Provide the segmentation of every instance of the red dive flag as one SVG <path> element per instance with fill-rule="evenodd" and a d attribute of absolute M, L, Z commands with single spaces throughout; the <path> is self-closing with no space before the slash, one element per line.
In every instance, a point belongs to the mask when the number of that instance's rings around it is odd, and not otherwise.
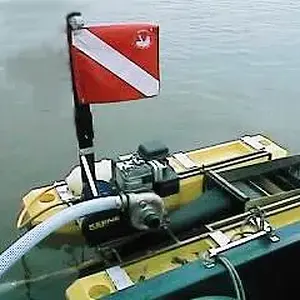
<path fill-rule="evenodd" d="M 80 102 L 84 104 L 95 103 L 105 103 L 123 101 L 145 98 L 154 96 L 159 93 L 160 83 L 159 60 L 159 43 L 158 39 L 159 29 L 158 25 L 144 24 L 120 24 L 116 25 L 110 25 L 88 26 L 72 31 L 72 35 L 70 49 L 73 72 L 73 77 L 77 94 Z"/>

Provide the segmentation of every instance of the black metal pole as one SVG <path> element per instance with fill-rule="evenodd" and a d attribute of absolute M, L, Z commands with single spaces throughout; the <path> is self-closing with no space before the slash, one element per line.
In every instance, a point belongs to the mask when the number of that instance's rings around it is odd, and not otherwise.
<path fill-rule="evenodd" d="M 79 155 L 81 170 L 82 180 L 84 191 L 87 187 L 89 190 L 89 194 L 93 195 L 92 191 L 91 182 L 90 182 L 83 165 L 82 158 L 84 156 L 88 164 L 89 169 L 94 181 L 96 179 L 95 172 L 95 156 L 93 148 L 94 131 L 93 130 L 93 120 L 89 104 L 82 104 L 79 100 L 78 94 L 76 88 L 74 76 L 74 71 L 72 61 L 71 51 L 72 43 L 72 31 L 80 28 L 80 24 L 78 24 L 76 20 L 82 18 L 81 13 L 77 12 L 73 12 L 68 14 L 66 18 L 67 30 L 67 34 L 69 49 L 70 70 L 71 72 L 72 84 L 74 103 L 74 118 L 79 149 Z"/>

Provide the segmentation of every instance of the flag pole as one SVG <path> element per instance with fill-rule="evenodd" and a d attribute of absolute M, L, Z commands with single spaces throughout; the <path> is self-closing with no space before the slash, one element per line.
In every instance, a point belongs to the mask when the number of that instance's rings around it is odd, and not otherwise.
<path fill-rule="evenodd" d="M 79 150 L 79 156 L 83 188 L 83 192 L 86 191 L 89 197 L 96 197 L 98 194 L 95 184 L 96 177 L 95 174 L 95 159 L 93 139 L 94 139 L 93 120 L 89 104 L 82 104 L 79 99 L 76 87 L 75 80 L 71 51 L 72 43 L 72 35 L 74 31 L 81 29 L 84 25 L 81 13 L 77 12 L 72 12 L 66 16 L 66 24 L 69 53 L 69 59 L 72 83 L 74 106 L 74 118 Z"/>

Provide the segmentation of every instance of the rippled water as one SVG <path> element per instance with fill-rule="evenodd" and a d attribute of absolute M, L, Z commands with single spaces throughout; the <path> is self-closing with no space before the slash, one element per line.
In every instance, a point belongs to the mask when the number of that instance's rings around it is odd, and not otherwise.
<path fill-rule="evenodd" d="M 298 80 L 300 73 L 300 0 L 189 0 L 117 0 L 113 1 L 81 0 L 0 0 L 0 90 L 1 95 L 0 126 L 1 213 L 1 249 L 5 248 L 10 240 L 17 236 L 14 226 L 16 212 L 19 208 L 19 198 L 31 188 L 63 177 L 77 160 L 76 145 L 72 116 L 72 101 L 68 70 L 64 29 L 64 17 L 69 11 L 77 10 L 82 11 L 87 19 L 113 22 L 132 20 L 154 21 L 161 25 L 162 94 L 156 99 L 118 105 L 101 106 L 94 109 L 97 150 L 98 157 L 115 155 L 135 148 L 141 141 L 156 138 L 161 139 L 173 150 L 193 148 L 237 137 L 243 134 L 261 132 L 286 145 L 294 152 L 300 152 L 299 128 L 298 123 L 300 86 Z M 30 268 L 35 276 L 62 269 L 70 258 L 61 251 L 35 249 L 27 259 Z M 37 281 L 31 288 L 33 299 L 62 299 L 64 290 L 72 279 L 64 273 L 55 275 L 52 279 Z M 0 299 L 26 299 L 26 288 L 20 283 L 21 287 L 0 284 Z M 7 275 L 6 280 L 23 279 L 23 271 L 20 263 Z"/>

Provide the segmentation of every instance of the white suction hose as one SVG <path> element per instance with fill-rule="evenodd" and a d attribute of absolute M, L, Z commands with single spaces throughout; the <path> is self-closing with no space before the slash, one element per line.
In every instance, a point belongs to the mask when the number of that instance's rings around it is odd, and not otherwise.
<path fill-rule="evenodd" d="M 89 214 L 119 208 L 120 210 L 122 203 L 119 196 L 110 196 L 108 197 L 98 198 L 80 203 L 65 209 L 59 212 L 42 223 L 41 223 L 26 233 L 6 250 L 0 255 L 0 279 L 4 274 L 4 273 L 22 257 L 41 241 L 49 235 L 64 225 L 79 218 Z"/>

